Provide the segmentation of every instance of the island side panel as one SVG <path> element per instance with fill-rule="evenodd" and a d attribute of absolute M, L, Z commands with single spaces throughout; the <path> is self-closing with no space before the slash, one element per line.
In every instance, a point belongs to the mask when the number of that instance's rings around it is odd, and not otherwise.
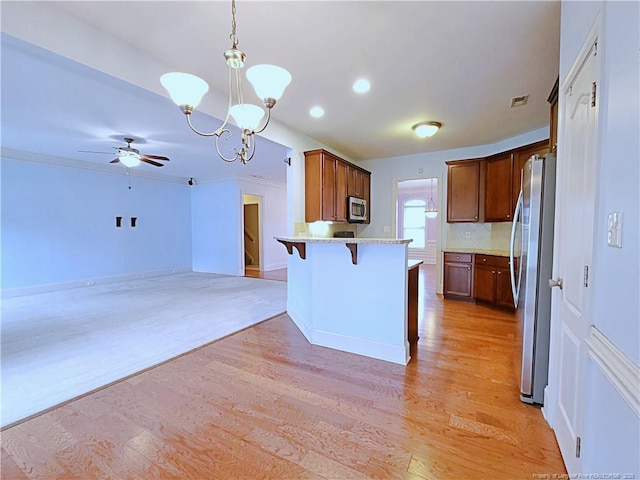
<path fill-rule="evenodd" d="M 311 344 L 312 342 L 312 314 L 314 303 L 314 295 L 312 295 L 312 286 L 311 282 L 312 278 L 312 262 L 310 258 L 305 259 L 301 259 L 297 251 L 294 249 L 291 255 L 288 255 L 287 266 L 288 269 L 287 274 L 288 279 L 287 284 L 287 312 L 298 328 Z"/>
<path fill-rule="evenodd" d="M 328 244 L 308 243 L 308 258 L 311 271 L 311 295 L 313 299 L 313 306 L 310 311 L 312 332 L 310 341 L 316 344 L 406 365 L 410 358 L 407 336 L 407 244 L 358 244 L 358 265 L 351 264 L 351 253 L 344 244 Z"/>

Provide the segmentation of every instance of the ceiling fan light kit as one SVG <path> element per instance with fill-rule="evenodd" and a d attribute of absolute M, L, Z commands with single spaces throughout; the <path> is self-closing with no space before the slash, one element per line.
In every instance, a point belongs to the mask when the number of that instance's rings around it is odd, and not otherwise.
<path fill-rule="evenodd" d="M 416 124 L 412 126 L 412 129 L 418 137 L 422 138 L 431 137 L 437 133 L 442 126 L 442 124 L 438 122 L 430 121 L 425 121 Z"/>
<path fill-rule="evenodd" d="M 236 35 L 235 0 L 232 0 L 232 16 L 231 33 L 232 47 L 224 53 L 228 69 L 229 105 L 224 123 L 214 132 L 207 133 L 198 131 L 191 123 L 190 116 L 210 87 L 205 81 L 195 75 L 179 72 L 172 72 L 162 75 L 160 82 L 185 115 L 188 124 L 192 131 L 201 136 L 214 136 L 218 156 L 229 163 L 239 160 L 244 164 L 251 160 L 255 153 L 255 142 L 254 135 L 263 132 L 269 123 L 271 110 L 282 95 L 292 78 L 289 72 L 282 67 L 264 64 L 253 66 L 247 70 L 246 76 L 266 109 L 266 119 L 262 128 L 258 127 L 265 114 L 264 110 L 257 106 L 245 103 L 243 98 L 241 70 L 246 60 L 246 54 L 237 48 L 238 41 Z M 242 130 L 241 149 L 233 148 L 231 157 L 226 157 L 220 152 L 219 138 L 225 133 L 225 139 L 232 135 L 227 126 L 230 115 Z"/>

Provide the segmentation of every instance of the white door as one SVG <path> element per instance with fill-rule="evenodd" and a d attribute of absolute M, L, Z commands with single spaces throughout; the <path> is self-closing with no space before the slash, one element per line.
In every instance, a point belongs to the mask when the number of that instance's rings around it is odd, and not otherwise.
<path fill-rule="evenodd" d="M 558 190 L 556 212 L 554 255 L 554 280 L 562 279 L 562 288 L 554 288 L 552 318 L 553 331 L 551 345 L 549 392 L 552 412 L 551 419 L 565 463 L 570 474 L 580 472 L 582 463 L 579 450 L 582 432 L 584 383 L 586 362 L 586 347 L 585 343 L 592 320 L 591 315 L 592 294 L 589 278 L 593 254 L 595 199 L 595 187 L 597 160 L 597 87 L 596 82 L 599 77 L 599 59 L 597 55 L 597 40 L 593 40 L 577 60 L 562 93 L 558 165 Z"/>

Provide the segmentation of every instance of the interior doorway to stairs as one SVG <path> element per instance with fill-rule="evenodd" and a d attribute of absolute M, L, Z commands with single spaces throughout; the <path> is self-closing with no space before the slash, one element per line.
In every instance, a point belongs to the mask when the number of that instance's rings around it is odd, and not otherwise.
<path fill-rule="evenodd" d="M 262 227 L 261 222 L 262 197 L 257 195 L 243 194 L 243 206 L 244 210 L 243 221 L 243 230 L 244 259 L 245 269 L 262 271 L 261 259 L 262 255 L 261 232 Z"/>

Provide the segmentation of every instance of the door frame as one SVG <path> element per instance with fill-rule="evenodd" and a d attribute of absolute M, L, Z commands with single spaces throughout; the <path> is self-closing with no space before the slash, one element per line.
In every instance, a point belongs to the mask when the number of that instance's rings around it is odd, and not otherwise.
<path fill-rule="evenodd" d="M 244 227 L 245 225 L 244 207 L 246 204 L 246 196 L 256 197 L 258 208 L 258 246 L 259 258 L 258 271 L 263 272 L 264 268 L 263 234 L 263 195 L 255 193 L 245 192 L 243 190 L 242 195 L 241 222 L 240 229 L 241 247 L 240 252 L 242 271 L 243 276 L 246 268 L 244 251 L 245 251 Z"/>

